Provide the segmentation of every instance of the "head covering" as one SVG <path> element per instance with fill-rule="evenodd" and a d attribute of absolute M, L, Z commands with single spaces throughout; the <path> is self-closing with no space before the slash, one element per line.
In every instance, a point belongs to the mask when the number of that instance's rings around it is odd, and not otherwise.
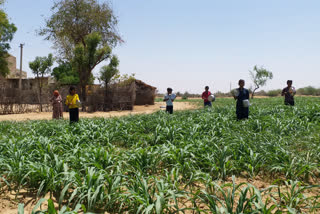
<path fill-rule="evenodd" d="M 56 96 L 59 96 L 59 94 L 58 90 L 56 90 L 52 93 Z"/>

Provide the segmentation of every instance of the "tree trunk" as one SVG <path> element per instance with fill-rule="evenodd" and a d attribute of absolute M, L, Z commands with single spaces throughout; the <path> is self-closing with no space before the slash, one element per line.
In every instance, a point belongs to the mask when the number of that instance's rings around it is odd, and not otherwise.
<path fill-rule="evenodd" d="M 85 111 L 86 109 L 87 95 L 86 87 L 88 84 L 91 73 L 91 70 L 89 69 L 90 70 L 88 73 L 88 71 L 84 69 L 81 69 L 77 72 L 79 72 L 80 81 L 81 93 L 82 111 Z"/>
<path fill-rule="evenodd" d="M 87 100 L 86 88 L 86 84 L 83 84 L 82 82 L 81 87 L 81 97 L 82 101 L 81 99 L 82 106 L 82 110 L 85 111 L 85 104 Z"/>
<path fill-rule="evenodd" d="M 103 110 L 106 111 L 107 111 L 108 107 L 108 83 L 105 83 L 105 88 L 104 103 Z"/>
<path fill-rule="evenodd" d="M 260 88 L 258 87 L 254 89 L 252 93 L 251 98 L 252 100 L 254 97 L 255 91 Z"/>
<path fill-rule="evenodd" d="M 39 98 L 40 104 L 40 112 L 42 112 L 43 111 L 42 106 L 42 85 L 39 90 L 40 94 L 40 100 Z"/>
<path fill-rule="evenodd" d="M 39 104 L 40 112 L 42 112 L 42 91 L 41 78 L 40 80 L 38 73 L 37 75 L 38 80 L 39 94 Z"/>

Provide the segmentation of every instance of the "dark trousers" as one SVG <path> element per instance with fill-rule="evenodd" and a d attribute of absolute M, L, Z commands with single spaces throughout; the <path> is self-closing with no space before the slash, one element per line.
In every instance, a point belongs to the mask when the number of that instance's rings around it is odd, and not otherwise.
<path fill-rule="evenodd" d="M 293 101 L 285 101 L 285 105 L 295 106 L 293 105 L 295 105 L 295 102 Z"/>
<path fill-rule="evenodd" d="M 166 112 L 170 113 L 168 114 L 173 114 L 173 106 L 166 106 Z"/>
<path fill-rule="evenodd" d="M 70 124 L 76 122 L 80 121 L 79 120 L 79 108 L 71 108 L 73 109 L 69 109 L 70 123 Z"/>
<path fill-rule="evenodd" d="M 205 102 L 204 101 L 204 106 L 212 107 L 212 103 L 209 101 Z"/>
<path fill-rule="evenodd" d="M 249 108 L 241 107 L 243 106 L 237 106 L 236 110 L 237 118 L 238 120 L 247 119 L 248 119 L 249 113 Z"/>

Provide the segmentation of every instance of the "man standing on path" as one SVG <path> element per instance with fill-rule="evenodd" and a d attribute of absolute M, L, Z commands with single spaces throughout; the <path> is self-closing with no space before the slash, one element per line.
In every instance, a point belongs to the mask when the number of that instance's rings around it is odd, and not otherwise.
<path fill-rule="evenodd" d="M 170 113 L 168 114 L 173 114 L 173 101 L 175 100 L 176 96 L 176 95 L 171 92 L 173 91 L 172 88 L 167 88 L 167 95 L 164 96 L 164 100 L 162 100 L 166 102 L 166 112 Z"/>
<path fill-rule="evenodd" d="M 293 81 L 292 80 L 288 80 L 287 83 L 287 87 L 285 87 L 282 91 L 282 96 L 285 96 L 285 102 L 284 100 L 285 105 L 289 105 L 293 106 L 295 105 L 294 98 L 295 93 L 296 95 L 296 91 L 295 89 L 292 85 Z"/>

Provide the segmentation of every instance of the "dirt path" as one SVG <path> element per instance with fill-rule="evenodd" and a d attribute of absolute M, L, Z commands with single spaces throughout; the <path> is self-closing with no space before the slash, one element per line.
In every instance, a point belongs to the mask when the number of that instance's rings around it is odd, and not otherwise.
<path fill-rule="evenodd" d="M 143 106 L 134 106 L 134 109 L 131 111 L 122 111 L 100 112 L 89 113 L 85 112 L 80 112 L 80 118 L 91 118 L 104 117 L 102 118 L 116 117 L 129 115 L 142 114 L 150 114 L 155 112 L 161 109 L 164 110 L 164 108 L 160 108 L 161 106 L 165 106 L 165 102 L 156 102 L 155 105 Z M 41 112 L 37 113 L 16 114 L 4 115 L 0 115 L 0 121 L 16 121 L 37 120 L 51 120 L 52 118 L 52 113 L 50 112 L 45 112 L 39 113 Z M 194 104 L 189 102 L 178 102 L 174 103 L 174 110 L 182 110 L 195 109 L 199 107 Z M 64 118 L 66 119 L 70 118 L 67 112 L 64 112 Z"/>

